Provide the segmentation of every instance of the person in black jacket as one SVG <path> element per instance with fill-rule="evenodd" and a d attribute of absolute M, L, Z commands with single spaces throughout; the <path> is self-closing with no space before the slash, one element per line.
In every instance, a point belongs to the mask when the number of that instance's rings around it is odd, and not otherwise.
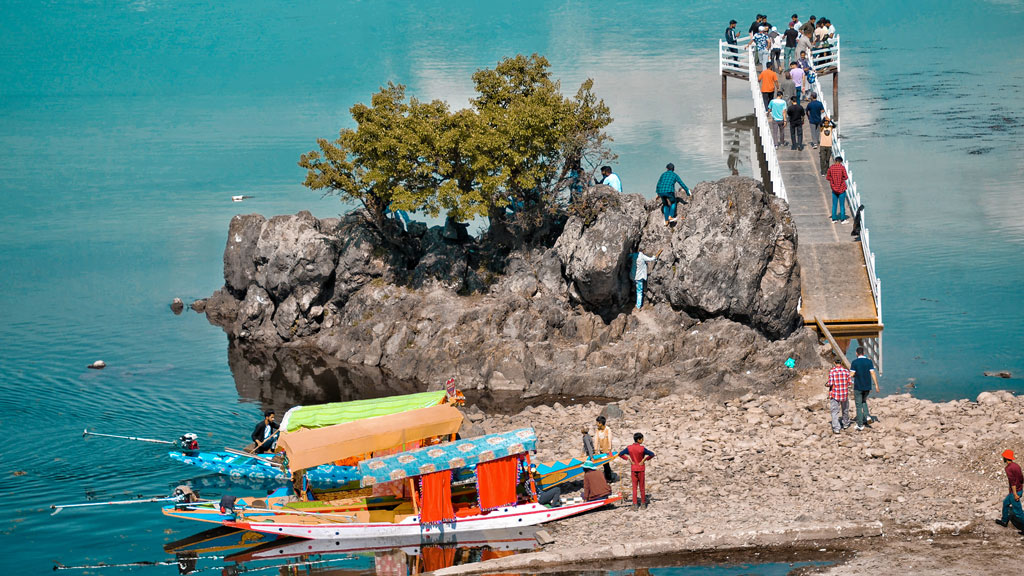
<path fill-rule="evenodd" d="M 277 438 L 276 432 L 279 428 L 279 424 L 275 420 L 275 412 L 272 410 L 267 410 L 264 414 L 264 419 L 257 424 L 252 433 L 251 438 L 255 445 L 254 453 L 260 454 L 271 451 Z"/>
<path fill-rule="evenodd" d="M 804 150 L 803 137 L 803 126 L 805 115 L 805 111 L 795 96 L 790 101 L 790 105 L 786 110 L 786 114 L 790 125 L 791 141 L 792 144 L 791 149 L 796 150 Z"/>

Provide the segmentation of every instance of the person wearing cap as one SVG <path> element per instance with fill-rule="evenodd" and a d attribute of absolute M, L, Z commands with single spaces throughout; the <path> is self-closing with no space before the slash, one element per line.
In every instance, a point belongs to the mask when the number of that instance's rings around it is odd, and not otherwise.
<path fill-rule="evenodd" d="M 760 64 L 764 70 L 770 69 L 770 58 L 771 40 L 768 35 L 768 27 L 761 25 L 753 35 L 751 39 L 745 47 L 749 47 L 752 43 L 755 48 L 756 64 Z M 761 90 L 764 91 L 763 85 Z"/>
<path fill-rule="evenodd" d="M 250 437 L 254 443 L 254 448 L 252 452 L 258 454 L 271 451 L 276 440 L 276 432 L 279 428 L 279 424 L 275 420 L 275 413 L 272 409 L 264 412 L 264 419 L 256 425 Z"/>
<path fill-rule="evenodd" d="M 1015 461 L 1015 456 L 1013 450 L 1007 449 L 1002 454 L 1003 461 L 1006 465 L 1004 470 L 1009 484 L 1008 493 L 1003 502 L 1001 519 L 995 522 L 1000 525 L 1006 527 L 1012 520 L 1015 526 L 1024 530 L 1024 513 L 1021 506 L 1021 497 L 1024 492 L 1024 475 L 1021 468 Z"/>
<path fill-rule="evenodd" d="M 594 462 L 588 460 L 583 463 L 584 472 L 583 485 L 583 497 L 584 501 L 589 501 L 605 499 L 610 495 L 612 491 L 610 486 L 605 478 L 603 473 Z"/>

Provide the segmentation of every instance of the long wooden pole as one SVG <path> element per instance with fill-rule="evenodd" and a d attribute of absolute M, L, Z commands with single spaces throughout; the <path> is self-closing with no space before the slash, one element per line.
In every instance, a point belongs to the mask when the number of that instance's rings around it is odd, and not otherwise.
<path fill-rule="evenodd" d="M 837 68 L 833 75 L 832 97 L 833 109 L 833 115 L 835 119 L 839 119 L 839 101 L 838 97 L 839 77 L 839 72 Z"/>
<path fill-rule="evenodd" d="M 415 487 L 415 483 L 413 478 L 408 478 L 408 485 L 411 493 L 413 506 L 414 508 L 414 513 L 418 515 L 419 513 L 419 509 L 417 492 Z"/>

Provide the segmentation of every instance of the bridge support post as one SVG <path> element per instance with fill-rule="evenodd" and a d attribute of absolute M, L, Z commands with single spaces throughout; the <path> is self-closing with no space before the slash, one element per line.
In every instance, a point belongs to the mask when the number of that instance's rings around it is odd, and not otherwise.
<path fill-rule="evenodd" d="M 833 112 L 834 120 L 838 119 L 839 115 L 839 101 L 838 97 L 839 77 L 839 73 L 837 69 L 833 74 L 832 98 L 833 108 Z"/>

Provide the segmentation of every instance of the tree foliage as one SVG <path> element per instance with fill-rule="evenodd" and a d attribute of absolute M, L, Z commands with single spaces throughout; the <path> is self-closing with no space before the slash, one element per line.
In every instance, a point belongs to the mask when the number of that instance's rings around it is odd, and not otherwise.
<path fill-rule="evenodd" d="M 560 195 L 570 184 L 570 173 L 588 180 L 597 166 L 613 157 L 606 147 L 610 139 L 604 130 L 612 120 L 607 106 L 592 92 L 593 80 L 583 82 L 573 99 L 562 95 L 560 83 L 551 78 L 548 59 L 535 54 L 529 57 L 520 55 L 500 61 L 494 69 L 479 69 L 473 76 L 476 92 L 469 108 L 454 111 L 443 101 L 422 102 L 414 98 L 406 99 L 405 86 L 390 83 L 372 96 L 370 107 L 359 103 L 350 109 L 357 128 L 341 130 L 337 141 L 318 140 L 318 149 L 302 155 L 298 164 L 308 171 L 304 184 L 311 189 L 339 194 L 344 200 L 361 202 L 377 227 L 384 231 L 388 210 L 421 211 L 433 217 L 443 213 L 459 221 L 487 215 L 492 233 L 528 218 L 536 219 L 557 210 Z"/>

